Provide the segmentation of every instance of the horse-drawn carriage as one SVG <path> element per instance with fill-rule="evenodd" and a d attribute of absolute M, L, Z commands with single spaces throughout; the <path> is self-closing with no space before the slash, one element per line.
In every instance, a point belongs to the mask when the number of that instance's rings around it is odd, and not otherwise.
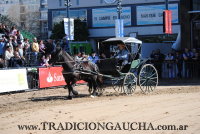
<path fill-rule="evenodd" d="M 72 99 L 71 95 L 73 94 L 77 95 L 77 92 L 74 90 L 72 85 L 79 79 L 82 79 L 88 82 L 89 88 L 95 90 L 90 90 L 92 95 L 96 95 L 97 90 L 102 93 L 103 89 L 98 87 L 98 81 L 103 81 L 98 78 L 103 78 L 104 82 L 109 80 L 111 84 L 115 91 L 127 94 L 132 94 L 135 90 L 138 84 L 142 91 L 145 93 L 153 91 L 156 87 L 158 83 L 158 75 L 157 71 L 153 65 L 148 63 L 148 59 L 141 59 L 141 50 L 142 42 L 136 38 L 130 37 L 121 37 L 119 38 L 111 38 L 104 41 L 100 47 L 102 52 L 106 55 L 106 58 L 100 59 L 97 65 L 97 68 L 95 64 L 90 64 L 90 62 L 85 61 L 77 63 L 66 52 L 58 50 L 52 55 L 52 62 L 62 61 L 62 65 L 64 69 L 63 75 L 67 84 L 66 86 L 69 91 L 69 98 Z M 117 44 L 122 44 L 124 48 L 128 53 L 128 57 L 127 55 L 125 64 L 121 63 L 119 56 L 117 59 L 116 53 L 118 53 L 118 48 Z M 120 56 L 123 57 L 123 55 Z"/>
<path fill-rule="evenodd" d="M 138 84 L 143 93 L 151 92 L 152 91 L 157 87 L 158 81 L 158 74 L 156 69 L 153 65 L 149 63 L 148 59 L 142 59 L 141 57 L 141 53 L 142 41 L 132 37 L 121 37 L 117 38 L 111 38 L 106 40 L 102 42 L 101 48 L 103 48 L 103 52 L 107 55 L 108 59 L 101 59 L 98 65 L 100 72 L 105 79 L 109 81 L 110 79 L 111 81 L 110 82 L 115 91 L 128 94 L 132 94 L 135 90 L 138 82 Z M 115 56 L 118 50 L 118 44 L 123 44 L 128 52 L 128 62 L 124 65 L 118 63 L 121 63 L 120 59 L 117 59 Z"/>

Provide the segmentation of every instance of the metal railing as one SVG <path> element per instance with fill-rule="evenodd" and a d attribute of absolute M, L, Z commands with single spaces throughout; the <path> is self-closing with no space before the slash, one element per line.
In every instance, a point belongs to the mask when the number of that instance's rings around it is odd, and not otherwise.
<path fill-rule="evenodd" d="M 179 61 L 177 62 L 173 60 L 168 61 L 164 60 L 166 61 L 160 62 L 151 61 L 156 68 L 158 72 L 159 76 L 159 78 L 175 79 L 179 78 L 177 79 L 200 79 L 200 61 L 194 61 L 196 60 L 190 61 L 186 61 L 188 62 L 183 61 Z"/>

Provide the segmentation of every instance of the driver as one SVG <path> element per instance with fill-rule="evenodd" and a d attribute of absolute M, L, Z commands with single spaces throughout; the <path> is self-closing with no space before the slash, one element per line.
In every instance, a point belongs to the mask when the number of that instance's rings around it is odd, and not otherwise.
<path fill-rule="evenodd" d="M 118 48 L 119 48 L 119 52 L 115 55 L 115 58 L 120 60 L 121 65 L 126 65 L 128 62 L 129 57 L 129 53 L 124 44 L 120 43 L 122 44 L 117 44 Z"/>

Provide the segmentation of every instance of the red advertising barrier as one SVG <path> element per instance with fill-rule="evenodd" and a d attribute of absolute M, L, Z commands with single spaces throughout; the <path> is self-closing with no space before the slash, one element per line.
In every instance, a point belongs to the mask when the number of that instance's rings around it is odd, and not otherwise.
<path fill-rule="evenodd" d="M 172 34 L 172 11 L 170 10 L 164 10 L 163 15 L 163 25 L 164 23 L 163 27 L 164 33 L 168 34 Z"/>
<path fill-rule="evenodd" d="M 50 87 L 59 86 L 66 85 L 65 79 L 64 78 L 62 74 L 62 72 L 63 68 L 61 67 L 50 67 L 48 68 L 39 68 L 39 84 L 40 82 L 39 87 L 41 88 Z M 81 80 L 82 81 L 78 81 L 77 84 L 85 83 L 85 81 Z"/>
<path fill-rule="evenodd" d="M 49 87 L 57 86 L 66 85 L 64 78 L 62 74 L 62 72 L 63 68 L 61 67 L 52 67 L 48 68 L 39 68 L 39 76 L 40 88 Z"/>

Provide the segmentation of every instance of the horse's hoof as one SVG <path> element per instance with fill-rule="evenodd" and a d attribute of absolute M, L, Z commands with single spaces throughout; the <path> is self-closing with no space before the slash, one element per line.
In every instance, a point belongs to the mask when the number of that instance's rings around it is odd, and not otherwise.
<path fill-rule="evenodd" d="M 68 100 L 72 100 L 72 96 L 68 96 L 67 98 Z"/>
<path fill-rule="evenodd" d="M 91 98 L 95 98 L 97 96 L 91 95 L 90 96 Z"/>
<path fill-rule="evenodd" d="M 74 90 L 72 90 L 73 95 L 77 96 L 78 94 L 78 92 Z"/>

